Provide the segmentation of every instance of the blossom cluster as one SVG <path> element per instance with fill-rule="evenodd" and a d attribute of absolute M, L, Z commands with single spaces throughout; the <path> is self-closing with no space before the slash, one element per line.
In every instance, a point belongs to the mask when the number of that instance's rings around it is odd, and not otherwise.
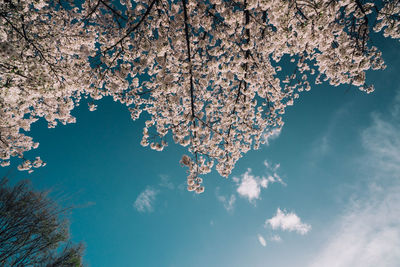
<path fill-rule="evenodd" d="M 366 70 L 385 68 L 379 49 L 369 44 L 370 31 L 383 32 L 385 37 L 400 38 L 400 1 L 334 0 L 212 0 L 208 1 L 190 0 L 87 0 L 75 7 L 72 1 L 13 1 L 0 4 L 0 106 L 0 157 L 4 166 L 12 156 L 23 157 L 23 153 L 38 146 L 26 133 L 32 123 L 43 116 L 53 128 L 58 122 L 69 123 L 76 121 L 70 113 L 84 94 L 96 100 L 109 96 L 128 107 L 134 121 L 145 111 L 151 117 L 145 124 L 141 144 L 159 152 L 167 145 L 166 136 L 170 133 L 177 144 L 187 147 L 192 156 L 183 155 L 181 164 L 188 168 L 188 191 L 204 192 L 200 175 L 209 173 L 214 166 L 221 176 L 228 177 L 238 159 L 251 149 L 257 149 L 284 124 L 282 116 L 303 91 L 310 91 L 312 83 L 326 82 L 334 86 L 349 84 L 369 93 L 375 89 L 365 81 Z M 90 102 L 89 109 L 93 111 L 97 106 Z M 20 168 L 28 170 L 29 163 Z"/>

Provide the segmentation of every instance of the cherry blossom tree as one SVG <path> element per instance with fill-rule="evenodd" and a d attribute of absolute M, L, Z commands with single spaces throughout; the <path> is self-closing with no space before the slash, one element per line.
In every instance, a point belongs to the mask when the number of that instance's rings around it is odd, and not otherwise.
<path fill-rule="evenodd" d="M 34 160 L 26 160 L 23 153 L 39 146 L 26 134 L 30 129 L 30 125 L 41 117 L 47 120 L 49 127 L 55 127 L 59 121 L 64 124 L 74 122 L 75 118 L 71 116 L 70 112 L 79 100 L 80 96 L 89 88 L 90 81 L 88 77 L 91 69 L 87 62 L 87 56 L 89 49 L 93 49 L 94 43 L 93 38 L 77 23 L 71 23 L 80 15 L 64 8 L 59 4 L 41 0 L 35 1 L 0 1 L 0 157 L 2 166 L 8 166 L 10 157 L 17 156 L 24 159 L 23 163 L 17 168 L 21 170 L 29 170 L 33 167 L 40 167 L 45 163 L 38 157 Z"/>
<path fill-rule="evenodd" d="M 40 106 L 29 105 L 29 110 L 19 110 L 19 119 L 27 124 L 15 126 L 2 145 L 7 161 L 9 154 L 22 156 L 23 152 L 35 147 L 30 138 L 20 133 L 21 129 L 29 129 L 29 125 L 40 116 L 48 118 L 51 126 L 58 120 L 64 123 L 74 121 L 69 112 L 83 95 L 88 93 L 94 100 L 109 96 L 129 107 L 133 121 L 145 111 L 149 116 L 143 131 L 142 145 L 160 151 L 167 145 L 166 136 L 170 132 L 175 142 L 188 148 L 191 156 L 183 155 L 181 164 L 188 167 L 188 191 L 204 192 L 200 175 L 210 172 L 214 165 L 221 176 L 228 177 L 237 160 L 251 149 L 256 149 L 284 124 L 282 118 L 287 106 L 291 106 L 303 91 L 309 91 L 312 84 L 326 82 L 334 86 L 349 84 L 369 93 L 374 90 L 373 85 L 366 84 L 365 71 L 385 68 L 379 49 L 372 45 L 369 37 L 371 32 L 382 32 L 385 37 L 400 38 L 400 1 L 334 0 L 215 0 L 205 1 L 183 0 L 146 0 L 142 1 L 120 0 L 86 0 L 80 5 L 63 9 L 62 1 L 38 7 L 29 6 L 32 31 L 37 20 L 34 15 L 52 11 L 55 15 L 38 21 L 49 26 L 56 19 L 64 20 L 64 27 L 51 29 L 52 35 L 62 36 L 61 48 L 46 42 L 49 57 L 63 53 L 53 64 L 67 66 L 59 72 L 68 90 L 60 86 L 49 65 L 41 64 L 53 79 L 46 79 L 55 89 L 45 91 L 48 98 L 53 99 L 52 109 L 45 108 L 42 99 Z M 20 31 L 24 28 L 16 11 L 9 11 L 13 14 L 1 16 L 3 22 L 15 17 L 16 22 L 4 23 L 0 32 L 23 40 L 39 59 L 40 54 L 12 25 Z M 19 142 L 32 143 L 12 154 L 10 138 Z M 2 103 L 18 109 L 18 105 L 11 101 L 12 94 L 2 91 Z M 37 91 L 38 86 L 32 84 L 32 95 L 40 99 L 44 94 Z M 25 76 L 33 73 L 37 64 L 25 67 Z M 24 102 L 21 85 L 14 85 Z M 2 116 L 2 125 L 14 118 Z M 55 112 L 54 107 L 64 107 L 63 112 Z M 32 119 L 27 121 L 25 114 L 32 114 Z M 88 108 L 95 110 L 96 106 L 93 102 Z M 7 45 L 2 51 L 14 50 Z M 6 76 L 1 76 L 4 85 L 7 80 Z M 26 52 L 18 50 L 21 55 Z"/>

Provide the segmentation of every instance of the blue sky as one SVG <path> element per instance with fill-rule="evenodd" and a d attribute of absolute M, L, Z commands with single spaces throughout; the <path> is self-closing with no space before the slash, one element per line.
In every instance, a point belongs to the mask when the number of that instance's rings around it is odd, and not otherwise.
<path fill-rule="evenodd" d="M 40 144 L 38 149 L 28 154 L 34 156 L 39 155 L 48 165 L 30 174 L 18 172 L 15 164 L 0 170 L 4 175 L 8 173 L 12 181 L 29 178 L 36 189 L 44 190 L 51 189 L 53 197 L 63 205 L 76 207 L 70 216 L 72 239 L 86 243 L 85 262 L 90 266 L 330 266 L 400 266 L 400 260 L 400 93 L 398 41 L 386 40 L 378 42 L 387 65 L 387 70 L 368 73 L 367 79 L 377 87 L 375 92 L 368 95 L 352 87 L 331 87 L 327 85 L 314 86 L 312 90 L 303 94 L 284 116 L 285 124 L 281 133 L 258 151 L 251 151 L 240 160 L 229 179 L 221 178 L 215 171 L 204 177 L 205 192 L 199 196 L 185 190 L 186 170 L 179 165 L 179 160 L 186 150 L 171 143 L 162 153 L 139 146 L 145 118 L 132 122 L 127 109 L 109 99 L 101 99 L 96 112 L 89 112 L 85 101 L 74 112 L 77 118 L 77 124 L 47 129 L 43 120 L 32 126 L 32 135 Z"/>

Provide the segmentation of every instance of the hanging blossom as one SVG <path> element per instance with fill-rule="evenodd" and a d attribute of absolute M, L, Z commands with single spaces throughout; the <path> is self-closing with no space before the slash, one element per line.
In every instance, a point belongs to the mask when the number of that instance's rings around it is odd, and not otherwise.
<path fill-rule="evenodd" d="M 32 137 L 26 134 L 30 131 L 30 126 L 40 118 L 44 118 L 48 123 L 49 128 L 55 127 L 59 123 L 65 124 L 75 122 L 75 118 L 70 113 L 82 95 L 90 92 L 91 79 L 90 74 L 91 69 L 88 62 L 89 51 L 94 49 L 94 37 L 83 28 L 80 23 L 71 23 L 80 16 L 69 7 L 65 9 L 63 5 L 70 5 L 66 1 L 58 3 L 51 1 L 36 0 L 32 1 L 11 0 L 0 2 L 0 161 L 2 166 L 7 166 L 11 157 L 21 157 L 23 162 L 17 169 L 32 171 L 32 168 L 45 165 L 40 159 L 31 160 L 23 158 L 25 152 L 38 147 L 39 143 L 33 141 Z"/>
<path fill-rule="evenodd" d="M 18 50 L 17 40 L 24 40 L 8 23 L 1 23 L 0 34 L 17 38 L 14 45 L 1 43 L 2 61 L 16 50 L 15 58 L 23 55 L 34 63 L 28 66 L 20 59 L 26 74 L 37 78 L 50 76 L 43 91 L 41 85 L 28 82 L 12 74 L 15 81 L 23 80 L 2 96 L 2 103 L 19 110 L 18 124 L 4 141 L 5 161 L 16 148 L 18 157 L 35 146 L 33 140 L 21 133 L 21 129 L 28 131 L 31 123 L 44 116 L 53 127 L 57 120 L 65 123 L 74 121 L 70 112 L 84 93 L 96 100 L 109 96 L 128 107 L 134 121 L 145 111 L 151 118 L 145 122 L 141 144 L 159 152 L 167 145 L 166 136 L 171 133 L 175 143 L 187 147 L 190 154 L 182 157 L 181 164 L 188 168 L 188 191 L 204 192 L 200 175 L 209 173 L 214 166 L 221 176 L 228 177 L 238 159 L 251 149 L 257 149 L 284 124 L 282 117 L 287 107 L 292 105 L 303 91 L 309 91 L 313 83 L 328 83 L 334 86 L 349 84 L 369 93 L 375 89 L 364 81 L 366 70 L 385 68 L 380 51 L 369 43 L 370 31 L 381 32 L 387 37 L 400 38 L 399 16 L 400 12 L 400 1 L 328 0 L 301 1 L 287 0 L 247 0 L 243 1 L 221 0 L 200 1 L 188 0 L 149 0 L 141 1 L 119 0 L 87 0 L 75 8 L 50 7 L 42 1 L 28 7 L 33 37 L 36 25 L 51 25 L 47 29 L 64 39 L 57 46 L 54 42 L 43 42 L 48 58 L 56 57 L 52 64 L 66 66 L 57 70 L 65 87 L 60 86 L 47 63 L 37 64 L 40 57 L 33 46 L 25 51 L 26 42 Z M 29 98 L 40 99 L 38 106 L 32 102 L 21 110 L 13 99 L 18 98 L 21 103 L 27 97 L 22 90 L 26 84 L 30 84 Z M 65 20 L 62 29 L 52 29 L 57 18 Z M 2 125 L 17 118 L 11 113 L 8 117 L 1 115 Z M 8 16 L 15 16 L 15 24 L 21 29 L 18 12 L 12 10 Z M 49 100 L 53 109 L 46 108 L 43 100 Z M 47 12 L 53 12 L 54 16 L 37 17 Z M 96 104 L 90 103 L 89 110 L 96 110 Z M 10 137 L 23 144 L 11 144 Z M 52 40 L 53 33 L 42 38 Z M 68 36 L 78 38 L 71 41 Z M 67 20 L 68 15 L 75 19 Z M 7 78 L 1 78 L 6 84 Z"/>

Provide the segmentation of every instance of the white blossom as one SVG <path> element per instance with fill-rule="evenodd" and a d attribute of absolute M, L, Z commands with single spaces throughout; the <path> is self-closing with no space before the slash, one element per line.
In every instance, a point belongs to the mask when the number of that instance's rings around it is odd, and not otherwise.
<path fill-rule="evenodd" d="M 331 85 L 352 84 L 369 93 L 375 88 L 366 83 L 366 70 L 385 68 L 380 51 L 369 42 L 370 31 L 382 32 L 385 37 L 400 38 L 400 1 L 347 0 L 343 1 L 318 0 L 314 1 L 250 0 L 243 1 L 221 0 L 200 1 L 190 0 L 146 0 L 138 1 L 124 0 L 108 1 L 86 0 L 76 6 L 73 1 L 41 1 L 12 0 L 0 3 L 0 157 L 2 166 L 9 164 L 10 157 L 23 157 L 25 152 L 38 147 L 29 135 L 30 125 L 40 118 L 47 120 L 49 127 L 76 122 L 71 112 L 83 97 L 90 96 L 93 101 L 108 96 L 127 106 L 134 121 L 144 112 L 150 117 L 145 126 L 141 144 L 161 152 L 167 144 L 166 137 L 170 133 L 176 143 L 186 147 L 191 155 L 182 157 L 181 164 L 188 168 L 188 190 L 200 193 L 204 191 L 199 175 L 209 173 L 214 166 L 221 176 L 228 177 L 239 158 L 252 149 L 256 149 L 266 142 L 265 135 L 283 126 L 282 116 L 288 106 L 294 105 L 302 92 L 311 90 L 311 84 L 327 82 Z M 42 165 L 24 160 L 19 169 L 30 170 L 29 164 Z M 94 111 L 98 106 L 92 101 L 88 109 Z M 292 66 L 289 70 L 281 66 Z"/>

